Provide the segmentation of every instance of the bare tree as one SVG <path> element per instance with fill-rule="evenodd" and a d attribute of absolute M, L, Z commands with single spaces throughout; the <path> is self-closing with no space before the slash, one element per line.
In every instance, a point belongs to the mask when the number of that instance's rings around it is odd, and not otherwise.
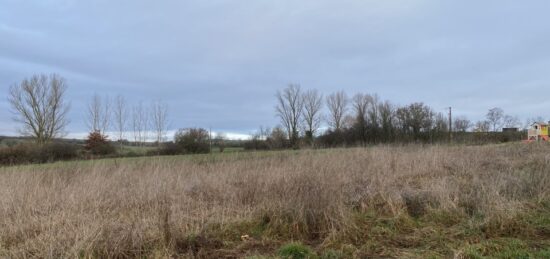
<path fill-rule="evenodd" d="M 339 131 L 342 127 L 343 119 L 347 110 L 348 99 L 344 91 L 338 91 L 327 96 L 326 100 L 330 115 L 328 119 L 329 124 L 335 131 Z"/>
<path fill-rule="evenodd" d="M 433 133 L 445 133 L 449 131 L 449 125 L 447 116 L 443 115 L 441 112 L 437 112 L 439 113 L 434 114 L 432 129 Z"/>
<path fill-rule="evenodd" d="M 491 126 L 493 132 L 496 132 L 502 125 L 504 115 L 504 111 L 500 108 L 493 108 L 489 110 L 486 116 L 487 120 Z"/>
<path fill-rule="evenodd" d="M 276 94 L 278 102 L 276 106 L 276 112 L 281 121 L 281 124 L 286 128 L 290 143 L 294 148 L 296 146 L 299 135 L 299 125 L 304 105 L 304 103 L 301 94 L 301 89 L 299 85 L 291 84 L 281 92 L 279 90 Z"/>
<path fill-rule="evenodd" d="M 114 112 L 113 110 L 114 119 L 113 123 L 118 133 L 118 140 L 122 143 L 126 129 L 128 116 L 128 111 L 126 106 L 126 102 L 124 97 L 120 95 L 119 95 L 115 98 L 114 103 Z"/>
<path fill-rule="evenodd" d="M 227 138 L 226 134 L 223 132 L 218 132 L 215 135 L 215 139 L 214 139 L 216 146 L 218 146 L 220 154 L 221 153 L 223 153 L 225 148 L 225 142 Z"/>
<path fill-rule="evenodd" d="M 380 121 L 380 113 L 379 109 L 380 101 L 379 95 L 375 94 L 373 95 L 369 95 L 370 97 L 370 107 L 367 114 L 368 119 L 369 123 L 373 129 L 378 129 Z"/>
<path fill-rule="evenodd" d="M 368 110 L 372 102 L 372 97 L 367 94 L 357 93 L 353 98 L 352 105 L 355 118 L 354 128 L 360 138 L 363 145 L 367 142 L 367 128 L 368 120 L 367 116 Z"/>
<path fill-rule="evenodd" d="M 466 132 L 472 125 L 471 121 L 467 119 L 467 118 L 463 116 L 459 116 L 454 119 L 453 126 L 453 130 L 456 132 Z"/>
<path fill-rule="evenodd" d="M 156 101 L 152 103 L 151 110 L 151 119 L 152 127 L 155 131 L 156 139 L 157 144 L 160 145 L 165 137 L 168 125 L 167 117 L 168 111 L 167 105 L 166 105 L 160 101 Z"/>
<path fill-rule="evenodd" d="M 434 113 L 430 107 L 422 103 L 413 103 L 407 106 L 398 108 L 396 111 L 396 117 L 399 122 L 402 132 L 409 135 L 413 136 L 414 140 L 420 139 L 421 133 L 428 132 L 431 128 L 432 130 Z"/>
<path fill-rule="evenodd" d="M 489 132 L 491 123 L 487 120 L 477 121 L 474 127 L 474 131 L 477 132 Z"/>
<path fill-rule="evenodd" d="M 132 127 L 133 131 L 134 141 L 140 145 L 147 141 L 148 133 L 147 134 L 148 127 L 148 115 L 143 106 L 143 104 L 141 101 L 133 107 L 132 112 Z"/>
<path fill-rule="evenodd" d="M 268 127 L 260 126 L 260 127 L 257 133 L 256 134 L 259 138 L 261 140 L 266 140 L 269 136 L 271 132 L 272 131 L 270 127 Z"/>
<path fill-rule="evenodd" d="M 20 131 L 24 135 L 33 136 L 38 144 L 43 144 L 48 142 L 52 139 L 64 135 L 63 131 L 69 121 L 66 116 L 70 106 L 64 102 L 64 95 L 67 88 L 65 79 L 56 74 L 46 75 L 36 75 L 24 80 L 19 84 L 11 85 L 8 100 L 11 106 L 14 117 L 14 121 L 24 124 Z"/>
<path fill-rule="evenodd" d="M 505 115 L 502 122 L 505 128 L 515 128 L 520 127 L 521 123 L 519 118 L 517 116 Z"/>
<path fill-rule="evenodd" d="M 98 94 L 94 94 L 91 100 L 88 104 L 87 111 L 86 123 L 88 128 L 90 132 L 98 132 L 105 135 L 110 125 L 110 117 L 111 107 L 110 98 L 106 95 L 104 101 Z"/>
<path fill-rule="evenodd" d="M 322 102 L 323 98 L 321 94 L 316 90 L 307 90 L 303 95 L 304 108 L 303 115 L 306 128 L 306 134 L 311 140 L 315 134 L 318 129 L 319 129 L 321 121 L 321 116 Z"/>
<path fill-rule="evenodd" d="M 341 125 L 340 129 L 349 129 L 353 127 L 356 122 L 356 118 L 353 115 L 349 114 L 345 114 L 345 115 L 341 120 Z"/>
<path fill-rule="evenodd" d="M 381 131 L 382 137 L 384 142 L 390 141 L 394 136 L 394 130 L 395 126 L 394 123 L 395 109 L 393 105 L 388 101 L 386 101 L 378 104 L 378 108 L 380 116 Z"/>

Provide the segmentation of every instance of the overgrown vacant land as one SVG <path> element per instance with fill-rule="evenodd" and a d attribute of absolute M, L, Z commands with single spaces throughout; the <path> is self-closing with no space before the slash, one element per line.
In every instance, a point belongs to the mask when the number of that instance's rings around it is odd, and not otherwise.
<path fill-rule="evenodd" d="M 501 258 L 550 258 L 550 145 L 528 145 L 519 143 L 510 145 L 467 147 L 428 146 L 384 147 L 288 152 L 241 153 L 224 155 L 185 156 L 58 163 L 47 165 L 0 168 L 0 257 L 41 257 L 45 258 L 106 257 L 263 258 L 305 255 L 311 258 L 353 258 L 378 257 L 419 258 L 432 257 L 481 258 L 485 256 Z"/>

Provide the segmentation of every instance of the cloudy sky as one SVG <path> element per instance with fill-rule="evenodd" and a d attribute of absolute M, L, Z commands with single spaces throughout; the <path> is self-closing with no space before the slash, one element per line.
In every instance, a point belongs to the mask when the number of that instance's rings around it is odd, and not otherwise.
<path fill-rule="evenodd" d="M 250 133 L 260 125 L 271 126 L 278 124 L 274 114 L 275 92 L 290 83 L 298 83 L 304 88 L 315 88 L 326 94 L 341 89 L 351 94 L 358 92 L 375 93 L 399 105 L 421 100 L 440 112 L 452 105 L 456 114 L 468 116 L 472 120 L 481 119 L 490 107 L 502 107 L 507 113 L 525 118 L 547 115 L 550 108 L 550 17 L 550 1 L 517 1 L 361 0 L 258 0 L 254 1 L 232 0 L 161 1 L 109 0 L 86 1 L 70 0 L 0 0 L 0 134 L 13 134 L 18 126 L 12 122 L 6 99 L 9 86 L 35 73 L 58 73 L 67 79 L 69 86 L 67 97 L 71 104 L 69 133 L 85 132 L 84 108 L 91 95 L 124 95 L 130 102 L 161 100 L 168 104 L 172 127 L 211 127 L 215 130 L 236 133 Z"/>

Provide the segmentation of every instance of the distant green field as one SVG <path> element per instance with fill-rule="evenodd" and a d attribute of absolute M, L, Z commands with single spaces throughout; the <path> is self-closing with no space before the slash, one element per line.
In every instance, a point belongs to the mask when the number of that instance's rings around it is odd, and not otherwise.
<path fill-rule="evenodd" d="M 144 146 L 133 146 L 125 145 L 121 147 L 123 148 L 122 149 L 118 149 L 121 154 L 124 155 L 132 154 L 132 153 L 136 155 L 143 155 L 147 154 L 148 151 L 152 151 L 156 149 L 158 147 Z M 223 153 L 229 153 L 245 151 L 243 147 L 225 147 Z M 216 146 L 212 147 L 212 153 L 220 153 L 220 148 Z"/>
<path fill-rule="evenodd" d="M 226 148 L 223 154 L 213 149 L 213 152 L 208 154 L 187 154 L 167 156 L 146 156 L 128 157 L 104 158 L 89 160 L 82 160 L 60 161 L 43 164 L 36 164 L 18 165 L 7 167 L 0 167 L 0 173 L 3 168 L 15 169 L 13 168 L 27 169 L 31 168 L 42 169 L 50 169 L 71 167 L 87 167 L 94 166 L 98 164 L 108 165 L 115 164 L 123 165 L 128 164 L 147 164 L 153 161 L 157 163 L 165 163 L 169 164 L 181 161 L 189 161 L 201 164 L 213 162 L 226 161 L 252 160 L 264 158 L 276 157 L 283 158 L 306 152 L 321 153 L 331 152 L 328 150 L 300 150 L 302 151 L 294 150 L 260 151 L 245 151 L 241 148 L 230 149 Z M 144 154 L 149 150 L 155 150 L 151 147 L 144 147 L 124 146 L 125 152 L 133 151 L 140 154 Z"/>
<path fill-rule="evenodd" d="M 157 149 L 155 148 L 157 147 L 141 146 L 135 146 L 123 145 L 121 148 L 120 145 L 114 145 L 117 147 L 117 151 L 122 155 L 128 155 L 134 153 L 132 154 L 139 155 L 144 155 L 149 151 Z"/>
<path fill-rule="evenodd" d="M 238 152 L 245 151 L 243 147 L 225 147 L 224 149 L 224 153 Z M 212 152 L 214 153 L 218 153 L 220 152 L 220 148 L 215 146 L 216 147 L 212 147 Z"/>

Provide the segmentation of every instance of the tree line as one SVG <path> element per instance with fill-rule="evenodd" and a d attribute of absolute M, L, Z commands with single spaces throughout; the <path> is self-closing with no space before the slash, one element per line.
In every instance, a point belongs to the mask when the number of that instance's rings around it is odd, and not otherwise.
<path fill-rule="evenodd" d="M 110 131 L 120 143 L 124 141 L 128 132 L 132 135 L 133 142 L 137 144 L 142 145 L 152 138 L 158 144 L 165 141 L 168 128 L 168 108 L 166 104 L 159 100 L 151 102 L 147 107 L 142 100 L 130 106 L 122 95 L 118 95 L 114 98 L 111 98 L 107 95 L 102 98 L 99 94 L 94 94 L 88 103 L 86 113 L 86 126 L 90 132 L 97 132 L 105 136 Z"/>
<path fill-rule="evenodd" d="M 18 84 L 12 85 L 9 90 L 8 101 L 11 106 L 15 121 L 23 125 L 18 131 L 24 136 L 32 136 L 38 144 L 44 144 L 56 138 L 60 138 L 66 135 L 65 128 L 70 121 L 67 116 L 70 106 L 65 100 L 65 93 L 67 89 L 67 84 L 64 78 L 56 74 L 46 75 L 42 74 L 32 76 L 23 80 Z M 102 97 L 95 93 L 88 102 L 84 116 L 86 125 L 90 133 L 97 132 L 105 136 L 109 131 L 119 141 L 124 141 L 127 132 L 131 132 L 134 142 L 143 144 L 153 136 L 155 142 L 160 143 L 165 141 L 168 125 L 168 106 L 159 100 L 153 101 L 147 107 L 142 101 L 130 106 L 122 95 L 117 95 L 114 99 L 107 96 Z"/>
<path fill-rule="evenodd" d="M 141 101 L 130 105 L 122 95 L 118 95 L 113 98 L 107 95 L 103 97 L 95 93 L 87 103 L 86 108 L 82 116 L 89 133 L 83 144 L 76 144 L 65 141 L 53 141 L 66 135 L 65 127 L 70 123 L 67 115 L 71 105 L 64 100 L 68 84 L 64 78 L 56 74 L 47 75 L 41 74 L 27 78 L 9 88 L 8 100 L 11 106 L 15 121 L 20 122 L 21 126 L 19 131 L 21 135 L 32 138 L 36 144 L 23 143 L 5 148 L 0 148 L 0 164 L 40 163 L 50 161 L 111 156 L 126 156 L 132 153 L 122 153 L 123 145 L 132 144 L 142 146 L 156 144 L 156 149 L 148 150 L 144 155 L 152 155 L 194 153 L 209 153 L 213 142 L 223 151 L 225 144 L 225 134 L 217 134 L 214 140 L 209 132 L 200 128 L 189 128 L 177 130 L 173 141 L 167 141 L 166 137 L 169 123 L 167 105 L 159 100 L 152 101 L 148 105 Z M 115 140 L 119 143 L 121 148 L 117 151 L 113 144 Z M 133 141 L 128 141 L 126 137 L 131 137 Z M 108 135 L 112 136 L 111 141 Z"/>
<path fill-rule="evenodd" d="M 415 142 L 428 143 L 450 141 L 454 135 L 458 141 L 465 141 L 465 135 L 472 139 L 483 137 L 487 139 L 490 132 L 494 133 L 498 132 L 503 128 L 522 128 L 518 117 L 505 114 L 501 108 L 493 108 L 488 111 L 484 119 L 474 123 L 464 116 L 451 117 L 443 112 L 437 112 L 432 108 L 421 102 L 417 102 L 400 106 L 392 103 L 388 100 L 382 100 L 377 94 L 357 93 L 350 97 L 343 91 L 337 91 L 325 96 L 315 89 L 302 89 L 300 85 L 290 84 L 285 88 L 276 92 L 276 100 L 275 113 L 280 122 L 279 126 L 272 129 L 261 128 L 254 136 L 248 147 L 253 149 L 290 147 L 297 148 L 303 145 L 333 146 L 352 145 L 361 145 L 398 142 L 402 143 Z M 503 140 L 507 139 L 497 134 L 492 134 Z M 520 138 L 520 134 L 513 134 L 514 139 Z M 526 127 L 530 122 L 543 119 L 540 118 L 527 122 Z M 479 133 L 477 135 L 467 133 Z"/>
<path fill-rule="evenodd" d="M 343 91 L 334 92 L 325 96 L 316 89 L 303 90 L 300 85 L 292 84 L 276 92 L 275 113 L 281 124 L 273 129 L 264 128 L 255 134 L 247 145 L 252 148 L 297 148 L 304 145 L 319 146 L 361 145 L 400 142 L 414 142 L 431 143 L 449 140 L 454 132 L 458 140 L 468 132 L 485 133 L 498 131 L 503 127 L 513 128 L 521 127 L 518 117 L 505 114 L 501 108 L 493 108 L 488 111 L 485 119 L 474 123 L 464 116 L 455 117 L 451 120 L 446 114 L 436 111 L 422 102 L 417 102 L 406 105 L 397 105 L 387 100 L 383 100 L 376 94 L 356 93 L 350 97 Z M 49 75 L 34 75 L 10 87 L 8 97 L 14 116 L 14 120 L 21 123 L 20 133 L 26 136 L 31 136 L 40 145 L 65 135 L 65 128 L 69 122 L 67 114 L 71 105 L 64 100 L 67 84 L 64 78 L 56 74 Z M 97 134 L 92 138 L 106 140 L 105 135 L 111 134 L 122 143 L 129 131 L 134 142 L 142 145 L 152 137 L 159 145 L 165 141 L 168 127 L 168 108 L 162 101 L 154 101 L 146 106 L 142 100 L 130 106 L 121 94 L 113 98 L 94 94 L 88 102 L 84 116 L 89 133 Z M 190 142 L 186 137 L 197 136 L 212 143 L 211 137 L 205 129 L 181 129 L 175 137 L 187 140 L 182 142 Z M 528 121 L 542 121 L 542 117 Z M 204 150 L 204 145 L 193 149 Z M 223 143 L 223 139 L 217 141 Z"/>

